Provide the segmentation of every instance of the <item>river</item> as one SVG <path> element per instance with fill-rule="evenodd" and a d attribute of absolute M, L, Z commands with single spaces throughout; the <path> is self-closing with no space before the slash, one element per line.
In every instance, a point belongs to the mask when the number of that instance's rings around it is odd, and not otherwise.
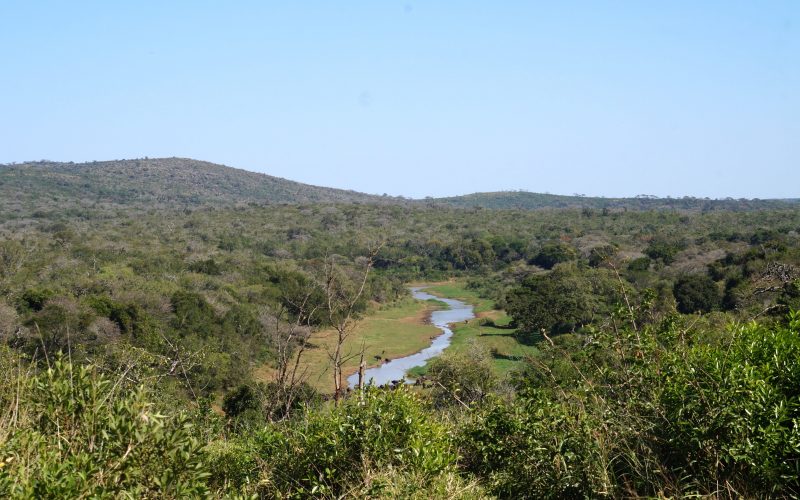
<path fill-rule="evenodd" d="M 410 289 L 413 297 L 419 300 L 435 299 L 448 304 L 448 309 L 434 311 L 431 315 L 431 323 L 443 332 L 434 338 L 430 346 L 412 355 L 391 360 L 377 367 L 365 370 L 365 384 L 370 382 L 376 385 L 388 384 L 394 381 L 403 379 L 408 370 L 415 367 L 422 366 L 430 359 L 442 353 L 450 344 L 453 333 L 448 326 L 453 323 L 469 320 L 475 317 L 472 306 L 458 300 L 437 297 L 423 291 L 426 287 L 411 287 Z M 358 382 L 358 372 L 346 378 L 350 387 L 355 387 Z"/>

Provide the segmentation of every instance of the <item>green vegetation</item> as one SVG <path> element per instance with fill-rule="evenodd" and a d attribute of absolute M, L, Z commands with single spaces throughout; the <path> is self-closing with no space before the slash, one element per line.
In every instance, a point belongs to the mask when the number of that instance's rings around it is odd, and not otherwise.
<path fill-rule="evenodd" d="M 12 412 L 0 420 L 0 496 L 7 498 L 74 498 L 92 496 L 166 497 L 170 498 L 197 497 L 207 494 L 208 467 L 204 445 L 195 437 L 193 425 L 185 415 L 163 415 L 156 409 L 144 390 L 123 390 L 119 385 L 124 379 L 115 380 L 99 375 L 89 367 L 80 367 L 59 358 L 53 366 L 29 379 L 23 371 L 5 379 L 2 389 L 2 402 L 16 402 Z"/>
<path fill-rule="evenodd" d="M 364 346 L 364 357 L 367 367 L 379 366 L 383 361 L 413 354 L 430 345 L 430 337 L 439 334 L 439 329 L 425 322 L 430 312 L 441 307 L 441 303 L 435 303 L 431 301 L 422 302 L 407 298 L 369 313 L 363 319 L 354 329 L 352 337 L 345 342 L 345 352 L 352 354 L 344 365 L 347 375 L 357 372 L 360 359 L 360 349 Z M 334 389 L 328 356 L 335 341 L 335 332 L 328 328 L 314 333 L 310 339 L 311 345 L 301 360 L 301 366 L 307 370 L 307 381 L 320 392 L 329 393 Z M 258 379 L 269 380 L 273 374 L 263 368 Z"/>
<path fill-rule="evenodd" d="M 411 200 L 308 185 L 280 178 L 187 158 L 142 158 L 136 159 L 80 163 L 43 161 L 0 165 L 0 213 L 17 216 L 40 216 L 53 212 L 69 212 L 81 218 L 87 211 L 117 209 L 143 211 L 151 209 L 188 210 L 211 206 L 220 207 L 296 203 L 355 203 L 388 204 L 436 208 L 444 207 L 531 210 L 551 208 L 583 210 L 585 216 L 617 214 L 621 210 L 749 210 L 769 208 L 791 208 L 800 200 L 714 200 L 685 197 L 681 199 L 644 197 L 630 198 L 598 198 L 519 192 L 478 193 L 464 196 L 437 199 Z M 336 224 L 333 217 L 328 222 Z"/>
<path fill-rule="evenodd" d="M 575 197 L 547 210 L 452 208 L 464 200 L 412 202 L 309 187 L 210 165 L 175 159 L 79 165 L 0 166 L 0 497 L 399 497 L 404 498 L 563 497 L 790 497 L 800 495 L 800 399 L 800 281 L 800 212 L 793 203 L 695 200 L 606 200 Z M 367 365 L 421 350 L 438 331 L 424 320 L 441 302 L 411 300 L 408 283 L 433 283 L 428 292 L 473 303 L 478 318 L 453 326 L 452 345 L 423 369 L 417 387 L 332 391 L 334 367 L 344 375 L 355 372 L 362 354 Z M 496 206 L 535 197 L 527 193 L 466 197 Z"/>
<path fill-rule="evenodd" d="M 454 298 L 473 305 L 473 309 L 476 314 L 488 312 L 493 309 L 493 305 L 492 300 L 481 296 L 479 292 L 468 288 L 464 282 L 456 281 L 434 284 L 425 288 L 425 292 L 446 298 Z"/>
<path fill-rule="evenodd" d="M 720 302 L 720 295 L 716 284 L 709 276 L 701 275 L 690 275 L 680 277 L 675 283 L 673 291 L 677 304 L 678 311 L 687 314 L 698 312 L 709 312 L 717 308 Z"/>
<path fill-rule="evenodd" d="M 652 196 L 638 196 L 634 198 L 606 198 L 556 195 L 521 191 L 502 191 L 500 192 L 478 193 L 468 195 L 431 200 L 430 203 L 453 206 L 461 208 L 478 208 L 526 210 L 547 208 L 570 209 L 584 209 L 586 215 L 605 214 L 615 210 L 657 210 L 661 209 L 676 210 L 747 210 L 758 208 L 779 206 L 783 203 L 770 200 L 737 200 L 731 199 L 715 200 L 690 197 L 674 198 L 660 198 Z"/>

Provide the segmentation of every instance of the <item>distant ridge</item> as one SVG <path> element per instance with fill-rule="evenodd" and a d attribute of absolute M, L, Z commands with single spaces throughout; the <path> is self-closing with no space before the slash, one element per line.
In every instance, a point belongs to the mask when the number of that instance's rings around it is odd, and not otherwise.
<path fill-rule="evenodd" d="M 649 210 L 679 209 L 684 210 L 744 210 L 786 207 L 799 204 L 800 199 L 767 200 L 751 199 L 715 199 L 688 197 L 676 198 L 662 198 L 645 195 L 629 198 L 615 198 L 556 195 L 521 191 L 503 191 L 470 194 L 436 199 L 436 203 L 444 204 L 455 207 L 467 208 L 522 209 L 528 210 L 566 208 Z"/>
<path fill-rule="evenodd" d="M 443 198 L 428 198 L 421 200 L 367 194 L 354 191 L 309 185 L 277 177 L 198 160 L 172 157 L 89 162 L 83 163 L 42 161 L 0 165 L 0 216 L 24 217 L 38 213 L 52 213 L 79 212 L 86 209 L 193 209 L 205 207 L 225 207 L 254 204 L 359 203 L 438 207 L 535 210 L 566 208 L 609 210 L 745 210 L 798 206 L 799 200 L 714 200 L 694 198 L 659 198 L 648 196 L 629 198 L 610 198 L 556 195 L 518 191 L 479 193 Z"/>

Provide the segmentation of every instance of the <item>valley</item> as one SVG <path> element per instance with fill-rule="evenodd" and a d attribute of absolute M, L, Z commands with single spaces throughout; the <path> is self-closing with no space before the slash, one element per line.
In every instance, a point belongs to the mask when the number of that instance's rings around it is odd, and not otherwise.
<path fill-rule="evenodd" d="M 626 491 L 633 477 L 642 496 L 679 487 L 706 494 L 721 480 L 736 488 L 769 478 L 771 492 L 791 493 L 798 486 L 787 470 L 796 454 L 789 443 L 795 411 L 799 345 L 796 311 L 800 306 L 800 211 L 793 201 L 622 200 L 536 197 L 539 208 L 490 208 L 519 203 L 520 193 L 468 196 L 487 205 L 466 206 L 452 201 L 391 199 L 304 185 L 187 160 L 155 159 L 136 164 L 113 162 L 71 166 L 43 164 L 0 167 L 0 330 L 3 370 L 0 397 L 9 410 L 0 422 L 0 457 L 15 457 L 0 475 L 0 492 L 41 484 L 43 469 L 63 462 L 72 467 L 121 467 L 140 485 L 151 479 L 139 465 L 111 466 L 120 454 L 99 455 L 81 446 L 97 436 L 119 447 L 113 425 L 121 418 L 142 440 L 139 461 L 171 471 L 174 487 L 219 496 L 241 492 L 265 496 L 306 495 L 312 490 L 343 496 L 353 488 L 366 497 L 376 475 L 387 474 L 386 487 L 434 497 L 479 497 L 535 495 L 559 497 L 573 492 Z M 398 380 L 402 372 L 422 383 L 391 389 L 353 387 L 362 352 L 366 368 L 387 371 L 375 386 Z M 741 396 L 741 384 L 768 387 L 765 401 Z M 728 429 L 709 444 L 698 437 L 709 427 Z M 57 457 L 55 462 L 31 448 L 35 436 Z M 764 445 L 734 454 L 731 447 L 750 438 Z M 70 432 L 70 448 L 58 448 L 59 433 Z M 753 418 L 772 422 L 772 428 L 752 426 Z M 165 441 L 160 428 L 170 428 L 175 441 Z M 189 462 L 174 461 L 174 453 L 189 453 Z M 632 455 L 648 463 L 620 461 Z M 648 477 L 652 463 L 662 472 Z"/>

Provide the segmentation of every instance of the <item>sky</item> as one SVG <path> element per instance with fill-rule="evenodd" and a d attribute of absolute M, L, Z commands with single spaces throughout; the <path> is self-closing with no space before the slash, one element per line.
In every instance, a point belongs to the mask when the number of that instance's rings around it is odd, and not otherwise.
<path fill-rule="evenodd" d="M 635 195 L 769 198 L 800 197 L 800 3 L 796 1 L 499 1 L 202 1 L 1 1 L 0 6 L 0 164 L 30 160 L 79 161 L 175 156 L 200 159 L 313 184 L 416 198 L 504 190 L 611 196 Z"/>

